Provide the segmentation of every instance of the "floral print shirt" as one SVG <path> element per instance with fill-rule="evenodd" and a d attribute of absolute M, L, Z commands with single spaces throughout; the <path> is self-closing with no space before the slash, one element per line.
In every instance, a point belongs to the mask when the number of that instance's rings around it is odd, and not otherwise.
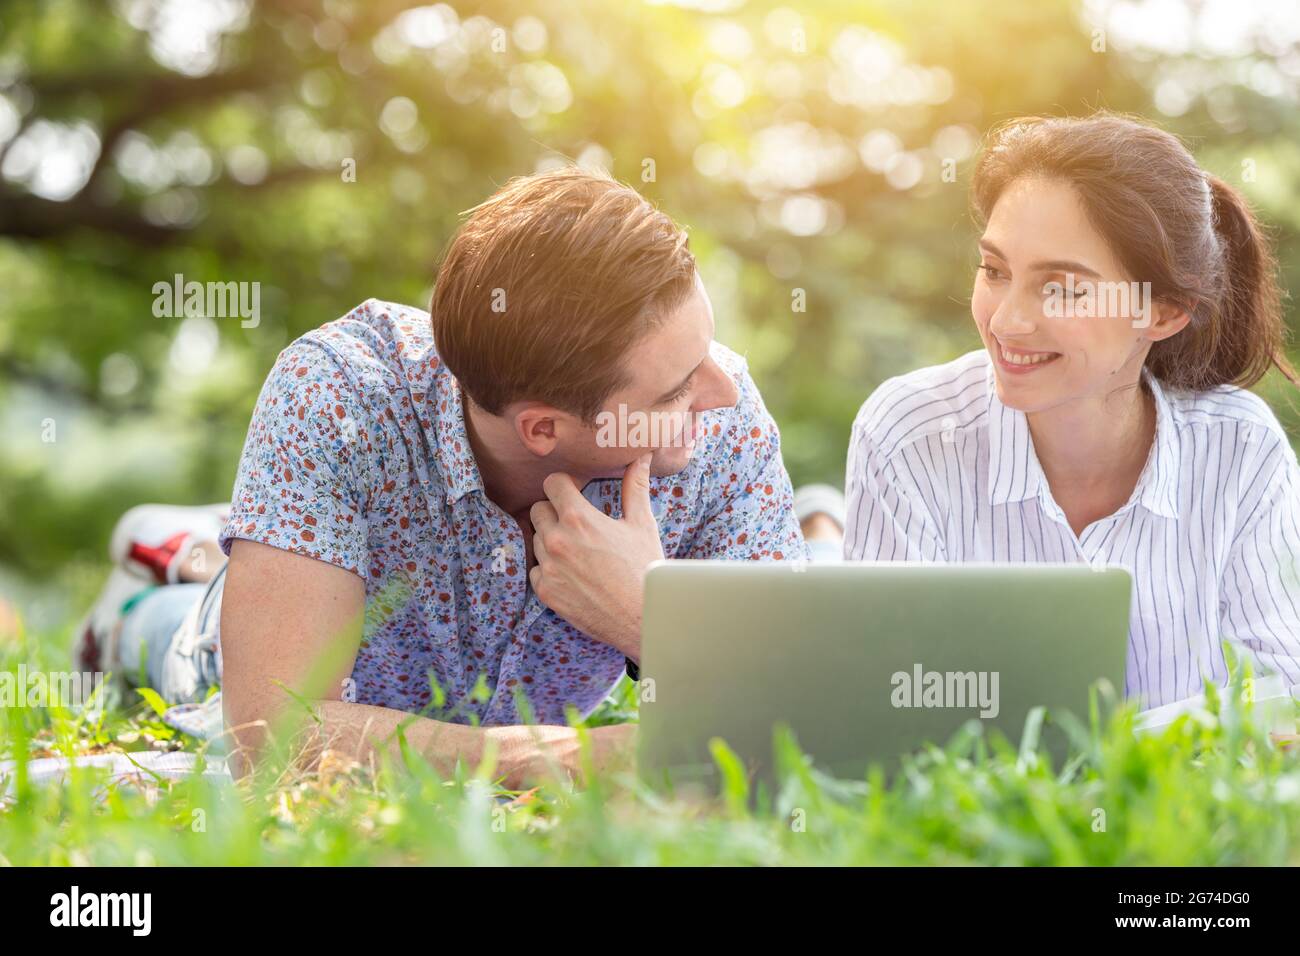
<path fill-rule="evenodd" d="M 458 722 L 496 725 L 521 722 L 520 694 L 533 721 L 564 724 L 569 705 L 585 716 L 599 704 L 624 673 L 624 657 L 618 650 L 587 636 L 539 602 L 528 583 L 523 535 L 515 520 L 488 499 L 465 430 L 459 384 L 435 352 L 428 315 L 419 309 L 370 299 L 340 319 L 305 334 L 282 352 L 264 384 L 251 421 L 233 493 L 232 514 L 219 539 L 227 554 L 234 538 L 248 539 L 336 565 L 366 580 L 366 617 L 352 678 L 356 701 Z M 650 495 L 666 558 L 803 559 L 807 553 L 793 510 L 791 485 L 780 454 L 778 431 L 740 357 L 715 342 L 713 354 L 740 389 L 737 406 L 705 413 L 707 431 L 685 470 L 671 477 L 652 478 Z M 596 480 L 584 487 L 583 496 L 613 518 L 621 515 L 619 480 Z"/>

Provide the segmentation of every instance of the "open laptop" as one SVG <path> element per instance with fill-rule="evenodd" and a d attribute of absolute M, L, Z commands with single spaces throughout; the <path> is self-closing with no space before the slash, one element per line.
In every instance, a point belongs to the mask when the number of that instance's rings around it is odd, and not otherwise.
<path fill-rule="evenodd" d="M 814 765 L 842 777 L 861 780 L 872 762 L 893 770 L 901 756 L 931 742 L 942 745 L 972 717 L 1019 743 L 1030 709 L 1043 704 L 1053 713 L 1066 709 L 1087 722 L 1090 685 L 1103 680 L 1122 693 L 1132 580 L 1126 570 L 1078 565 L 847 563 L 813 564 L 675 560 L 653 564 L 646 577 L 640 688 L 639 773 L 654 785 L 712 784 L 717 771 L 708 742 L 720 736 L 760 781 L 773 779 L 773 734 L 778 723 L 788 726 Z"/>

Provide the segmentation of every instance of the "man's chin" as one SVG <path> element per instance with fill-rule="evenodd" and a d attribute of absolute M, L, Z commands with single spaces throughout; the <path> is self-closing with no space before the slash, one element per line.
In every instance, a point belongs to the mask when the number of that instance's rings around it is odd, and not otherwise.
<path fill-rule="evenodd" d="M 657 449 L 651 462 L 650 470 L 652 477 L 661 478 L 674 476 L 686 469 L 696 449 L 684 447 L 668 447 Z"/>
<path fill-rule="evenodd" d="M 694 454 L 698 452 L 698 447 L 691 448 L 672 446 L 655 448 L 650 467 L 650 473 L 652 478 L 664 478 L 676 475 L 685 470 Z M 591 480 L 622 480 L 628 465 L 620 465 L 612 468 L 607 473 L 595 475 Z"/>

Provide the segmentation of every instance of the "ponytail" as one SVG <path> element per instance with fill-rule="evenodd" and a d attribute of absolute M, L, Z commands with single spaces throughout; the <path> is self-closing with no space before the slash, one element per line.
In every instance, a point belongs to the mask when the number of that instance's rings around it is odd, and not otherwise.
<path fill-rule="evenodd" d="M 1249 387 L 1264 377 L 1271 367 L 1275 367 L 1294 384 L 1300 384 L 1284 350 L 1284 327 L 1280 292 L 1276 278 L 1277 264 L 1268 242 L 1242 195 L 1230 185 L 1217 177 L 1207 174 L 1213 213 L 1213 227 L 1221 249 L 1223 264 L 1223 289 L 1217 308 L 1217 345 L 1210 357 L 1210 375 L 1219 382 Z"/>

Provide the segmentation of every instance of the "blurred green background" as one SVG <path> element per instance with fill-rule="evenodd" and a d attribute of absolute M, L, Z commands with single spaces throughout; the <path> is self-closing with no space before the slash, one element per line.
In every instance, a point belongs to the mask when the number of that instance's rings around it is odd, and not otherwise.
<path fill-rule="evenodd" d="M 1186 137 L 1204 166 L 1243 188 L 1275 233 L 1288 287 L 1300 281 L 1300 7 L 1282 2 L 888 0 L 788 5 L 730 0 L 665 3 L 525 0 L 421 6 L 389 0 L 5 0 L 0 6 L 0 592 L 37 627 L 64 623 L 103 564 L 108 531 L 123 509 L 144 500 L 199 503 L 228 497 L 249 416 L 265 372 L 288 341 L 372 296 L 426 306 L 440 253 L 463 212 L 508 178 L 567 160 L 606 166 L 687 226 L 715 305 L 720 339 L 745 354 L 783 433 L 786 462 L 795 480 L 842 482 L 847 432 L 858 405 L 885 377 L 951 358 L 977 345 L 966 304 L 976 259 L 966 191 L 977 141 L 997 121 L 1024 113 L 1084 113 L 1099 107 L 1142 114 Z M 260 325 L 245 329 L 238 318 L 155 317 L 153 285 L 178 275 L 201 282 L 260 282 Z M 1286 390 L 1272 379 L 1260 386 L 1296 435 Z"/>

